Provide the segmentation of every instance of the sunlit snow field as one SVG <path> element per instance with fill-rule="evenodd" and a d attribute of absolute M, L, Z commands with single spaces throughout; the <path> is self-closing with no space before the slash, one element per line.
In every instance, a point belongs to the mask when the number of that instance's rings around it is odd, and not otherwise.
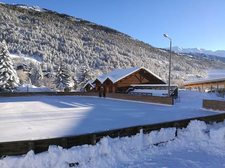
<path fill-rule="evenodd" d="M 38 139 L 74 135 L 93 132 L 137 125 L 143 125 L 193 117 L 211 115 L 221 113 L 202 109 L 202 99 L 219 99 L 212 93 L 201 93 L 197 92 L 181 91 L 180 98 L 173 106 L 117 100 L 108 98 L 67 96 L 41 96 L 0 98 L 0 142 L 28 139 Z M 187 128 L 178 131 L 178 136 L 174 137 L 175 128 L 163 129 L 159 131 L 154 131 L 149 134 L 143 135 L 142 133 L 130 138 L 120 138 L 112 139 L 107 137 L 102 139 L 96 146 L 90 146 L 86 145 L 72 148 L 68 150 L 53 146 L 50 147 L 48 152 L 35 155 L 30 151 L 28 155 L 2 158 L 0 161 L 0 167 L 69 167 L 69 163 L 79 163 L 79 167 L 103 167 L 165 167 L 191 167 L 195 168 L 202 167 L 225 167 L 225 123 L 214 124 L 214 126 L 206 125 L 204 122 L 192 121 Z M 159 147 L 152 144 L 168 140 L 168 143 L 161 144 Z"/>
<path fill-rule="evenodd" d="M 18 97 L 0 98 L 0 142 L 8 141 L 38 139 L 58 137 L 76 135 L 126 127 L 140 125 L 144 125 L 163 122 L 195 117 L 211 115 L 215 114 L 217 112 L 208 111 L 195 107 L 197 102 L 200 107 L 201 102 L 194 101 L 196 102 L 192 108 L 189 103 L 187 107 L 181 98 L 180 103 L 178 103 L 174 106 L 162 105 L 118 100 L 105 98 L 91 97 L 67 96 L 32 96 L 30 97 Z"/>

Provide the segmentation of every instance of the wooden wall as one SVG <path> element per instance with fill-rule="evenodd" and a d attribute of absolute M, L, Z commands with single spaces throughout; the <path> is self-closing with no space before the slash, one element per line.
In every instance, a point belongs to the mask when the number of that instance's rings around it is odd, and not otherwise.
<path fill-rule="evenodd" d="M 172 97 L 162 97 L 156 96 L 140 95 L 133 95 L 127 94 L 111 93 L 107 93 L 106 96 L 107 97 L 118 99 L 128 100 L 135 101 L 147 102 L 163 104 L 173 105 L 174 103 L 174 101 Z"/>
<path fill-rule="evenodd" d="M 224 101 L 220 100 L 222 101 L 216 100 L 205 100 L 204 98 L 203 103 L 203 108 L 208 109 L 217 110 L 221 111 L 225 111 L 225 99 Z"/>
<path fill-rule="evenodd" d="M 133 95 L 118 93 L 106 93 L 106 97 L 118 99 L 131 100 L 135 101 L 150 102 L 156 103 L 173 105 L 173 98 L 171 97 L 159 97 L 155 96 L 139 95 Z M 0 97 L 8 97 L 27 96 L 43 95 L 52 96 L 65 96 L 69 95 L 74 96 L 99 96 L 99 93 L 97 92 L 35 92 L 32 93 L 30 92 L 27 93 L 25 92 L 21 93 L 0 93 Z"/>

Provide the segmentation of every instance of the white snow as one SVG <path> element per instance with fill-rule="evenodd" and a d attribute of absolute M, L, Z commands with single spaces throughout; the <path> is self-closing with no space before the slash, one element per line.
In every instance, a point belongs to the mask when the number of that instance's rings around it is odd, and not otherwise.
<path fill-rule="evenodd" d="M 24 8 L 25 9 L 32 10 L 40 12 L 45 12 L 46 10 L 40 7 L 36 6 L 31 6 L 21 5 L 17 5 L 17 7 Z"/>
<path fill-rule="evenodd" d="M 64 136 L 87 133 L 137 125 L 142 125 L 200 116 L 212 115 L 219 112 L 216 112 L 202 109 L 202 99 L 209 98 L 216 98 L 215 94 L 190 91 L 180 91 L 180 102 L 172 106 L 118 100 L 105 98 L 70 96 L 46 96 L 18 97 L 0 98 L 0 141 L 9 141 L 27 139 L 38 139 L 52 137 Z M 132 137 L 118 138 L 112 139 L 108 137 L 103 138 L 97 145 L 93 146 L 89 145 L 78 146 L 67 150 L 60 147 L 50 146 L 48 151 L 40 154 L 35 154 L 31 150 L 27 155 L 6 157 L 0 159 L 0 167 L 6 168 L 23 167 L 56 167 L 65 168 L 69 167 L 69 163 L 80 165 L 75 167 L 89 167 L 93 168 L 118 167 L 141 167 L 145 168 L 152 167 L 156 168 L 185 167 L 197 168 L 198 167 L 225 167 L 225 122 L 211 125 L 207 125 L 203 122 L 197 121 L 192 121 L 186 129 L 178 130 L 178 136 L 175 138 L 175 128 L 162 129 L 159 131 L 154 131 L 149 134 L 139 134 Z M 156 146 L 154 144 L 167 141 L 169 141 Z"/>
<path fill-rule="evenodd" d="M 208 70 L 206 71 L 207 77 L 207 79 L 214 78 L 225 78 L 225 70 Z"/>
<path fill-rule="evenodd" d="M 20 58 L 26 61 L 29 60 L 35 63 L 40 63 L 41 62 L 41 58 L 38 56 L 30 56 L 20 55 L 20 56 L 17 54 L 10 53 L 9 55 L 12 59 L 16 59 Z"/>
<path fill-rule="evenodd" d="M 184 84 L 194 84 L 198 83 L 213 82 L 221 82 L 225 80 L 225 70 L 208 70 L 206 71 L 207 75 L 207 78 L 193 81 L 185 81 Z"/>
<path fill-rule="evenodd" d="M 24 84 L 22 85 L 20 85 L 17 90 L 13 91 L 16 92 L 54 92 L 54 91 L 45 86 L 42 86 L 38 87 L 33 85 L 27 84 L 28 85 Z"/>
<path fill-rule="evenodd" d="M 138 125 L 144 125 L 182 119 L 215 114 L 215 112 L 207 111 L 199 109 L 194 109 L 172 106 L 161 105 L 117 100 L 111 99 L 101 99 L 97 97 L 62 96 L 34 96 L 32 97 L 18 97 L 0 98 L 0 112 L 1 110 L 0 119 L 0 142 L 7 141 L 23 140 L 49 138 L 76 135 L 88 133 Z"/>
<path fill-rule="evenodd" d="M 57 168 L 67 168 L 74 165 L 74 167 L 91 168 L 145 168 L 207 168 L 221 168 L 225 167 L 225 145 L 224 141 L 225 131 L 225 123 L 215 124 L 212 126 L 199 121 L 192 121 L 186 129 L 179 129 L 177 138 L 174 136 L 175 128 L 162 129 L 159 131 L 153 131 L 149 134 L 145 134 L 141 133 L 129 138 L 128 137 L 112 139 L 108 137 L 103 138 L 96 146 L 86 145 L 74 147 L 67 150 L 56 146 L 50 146 L 48 151 L 35 155 L 31 150 L 27 155 L 10 157 L 0 159 L 0 167 L 7 168 L 21 167 L 38 168 L 52 167 Z M 162 143 L 157 146 L 152 145 L 156 143 L 165 142 L 168 141 L 167 143 Z"/>
<path fill-rule="evenodd" d="M 193 108 L 197 109 L 201 109 L 202 107 L 202 105 L 203 99 L 218 100 L 224 100 L 224 98 L 218 97 L 217 97 L 215 93 L 211 93 L 201 92 L 196 91 L 180 90 L 178 94 L 179 94 L 179 97 L 177 101 L 176 99 L 177 104 L 176 102 L 175 106 L 180 107 Z"/>
<path fill-rule="evenodd" d="M 225 50 L 218 50 L 216 51 L 208 50 L 200 48 L 184 48 L 176 46 L 171 48 L 173 49 L 172 50 L 178 53 L 202 53 L 211 55 L 215 55 L 223 57 L 225 57 Z"/>

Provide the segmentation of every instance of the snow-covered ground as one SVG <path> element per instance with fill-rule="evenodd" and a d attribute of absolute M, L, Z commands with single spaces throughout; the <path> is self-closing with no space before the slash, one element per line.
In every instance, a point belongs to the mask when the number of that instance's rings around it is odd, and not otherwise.
<path fill-rule="evenodd" d="M 41 58 L 38 56 L 26 56 L 22 54 L 23 55 L 13 54 L 15 53 L 10 53 L 10 57 L 13 59 L 21 59 L 25 61 L 29 60 L 30 61 L 36 63 L 40 63 L 41 62 Z"/>
<path fill-rule="evenodd" d="M 175 128 L 162 129 L 159 131 L 154 131 L 149 134 L 139 134 L 130 138 L 127 137 L 123 138 L 118 138 L 112 139 L 108 137 L 103 138 L 97 145 L 93 146 L 89 145 L 78 146 L 67 150 L 56 146 L 50 146 L 48 151 L 35 155 L 31 150 L 27 155 L 21 156 L 8 157 L 0 159 L 0 167 L 5 168 L 12 168 L 16 167 L 27 168 L 45 168 L 49 167 L 60 168 L 67 168 L 71 166 L 86 168 L 225 168 L 225 145 L 224 141 L 225 133 L 225 123 L 215 124 L 212 126 L 199 121 L 192 121 L 186 129 L 178 130 L 178 136 L 174 137 Z M 157 146 L 152 145 L 163 141 L 168 141 L 167 143 L 163 143 Z"/>
<path fill-rule="evenodd" d="M 133 125 L 141 125 L 161 122 L 193 117 L 216 114 L 217 112 L 209 111 L 202 109 L 202 99 L 216 98 L 213 93 L 202 93 L 196 92 L 180 91 L 180 100 L 174 106 L 170 106 L 108 99 L 89 97 L 63 96 L 59 97 L 53 96 L 16 97 L 4 98 L 0 98 L 0 141 L 10 141 L 18 139 L 36 139 L 78 134 L 130 126 Z M 203 167 L 225 167 L 225 122 L 211 126 L 199 121 L 192 121 L 187 128 L 178 131 L 178 136 L 174 137 L 175 128 L 161 129 L 161 131 L 154 131 L 146 135 L 140 134 L 130 138 L 120 138 L 112 139 L 108 137 L 103 138 L 96 146 L 90 146 L 86 145 L 82 146 L 74 147 L 68 150 L 53 146 L 50 147 L 48 152 L 35 155 L 31 151 L 26 155 L 22 156 L 8 157 L 0 159 L 0 167 L 69 167 L 69 163 L 80 164 L 75 167 L 105 167 L 161 167 L 190 167 L 194 168 Z M 153 144 L 169 140 L 169 142 L 154 146 Z"/>
<path fill-rule="evenodd" d="M 13 91 L 16 92 L 52 92 L 54 91 L 45 86 L 37 87 L 33 85 L 27 84 L 29 85 L 24 84 L 22 85 L 21 85 L 17 88 L 18 89 Z"/>
<path fill-rule="evenodd" d="M 202 103 L 203 99 L 218 100 L 225 100 L 224 98 L 218 97 L 217 98 L 216 93 L 210 93 L 194 91 L 186 91 L 183 90 L 179 91 L 179 97 L 176 101 L 175 99 L 175 106 L 179 107 L 183 107 L 194 108 L 201 109 L 202 107 Z"/>
<path fill-rule="evenodd" d="M 107 130 L 140 125 L 145 125 L 183 119 L 210 115 L 214 115 L 216 112 L 204 110 L 196 107 L 192 108 L 190 102 L 185 103 L 186 99 L 182 100 L 174 106 L 162 105 L 118 100 L 106 98 L 70 96 L 33 96 L 31 97 L 16 97 L 0 98 L 0 142 L 8 141 L 38 139 L 66 136 L 76 135 Z M 202 102 L 194 101 L 195 105 Z"/>

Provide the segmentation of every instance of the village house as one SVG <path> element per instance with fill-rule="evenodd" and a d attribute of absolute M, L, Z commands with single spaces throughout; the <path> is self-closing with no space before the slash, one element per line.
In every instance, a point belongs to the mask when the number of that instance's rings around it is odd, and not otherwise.
<path fill-rule="evenodd" d="M 90 91 L 90 87 L 95 86 L 93 90 L 96 91 L 100 91 L 102 87 L 105 93 L 122 93 L 126 92 L 131 85 L 138 84 L 165 84 L 165 81 L 161 78 L 152 72 L 145 68 L 141 67 L 134 67 L 132 68 L 115 70 L 105 75 L 97 77 L 92 83 L 92 86 L 88 82 L 85 86 L 86 91 Z"/>

